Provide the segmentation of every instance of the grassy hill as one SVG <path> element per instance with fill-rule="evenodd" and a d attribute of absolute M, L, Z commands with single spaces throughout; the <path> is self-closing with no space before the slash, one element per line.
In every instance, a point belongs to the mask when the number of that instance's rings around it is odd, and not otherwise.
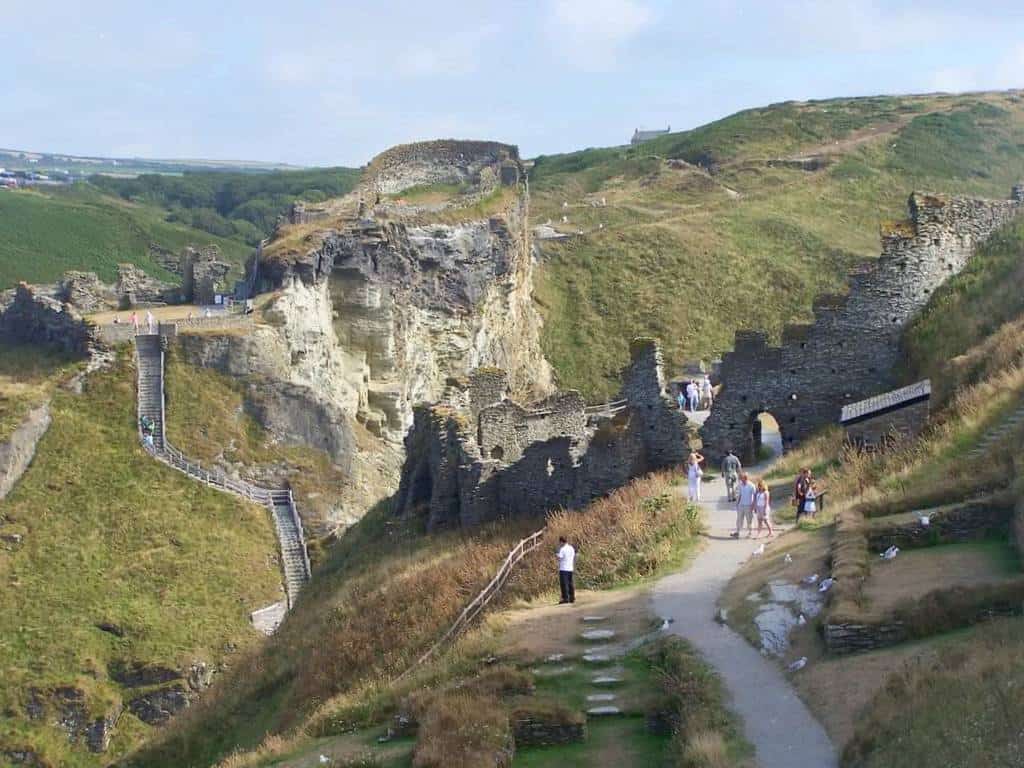
<path fill-rule="evenodd" d="M 537 159 L 531 174 L 531 220 L 582 235 L 561 241 L 542 241 L 536 294 L 546 321 L 542 343 L 563 384 L 597 398 L 613 394 L 630 337 L 652 334 L 664 340 L 669 362 L 715 357 L 731 347 L 736 328 L 762 328 L 777 334 L 786 322 L 809 319 L 812 299 L 817 293 L 844 289 L 846 271 L 859 261 L 878 257 L 880 222 L 906 217 L 906 199 L 913 189 L 1004 198 L 1024 174 L 1024 97 L 1011 93 L 863 98 L 780 104 L 742 112 L 691 131 L 667 135 L 639 146 L 589 150 Z"/>
<path fill-rule="evenodd" d="M 118 263 L 129 262 L 136 264 L 152 275 L 167 279 L 172 277 L 150 258 L 148 247 L 151 243 L 176 252 L 188 245 L 202 246 L 212 243 L 217 245 L 226 259 L 237 266 L 239 273 L 252 248 L 241 240 L 218 237 L 182 224 L 165 221 L 165 212 L 153 206 L 133 204 L 105 194 L 87 185 L 77 185 L 71 188 L 48 191 L 0 191 L 0 288 L 6 288 L 22 280 L 30 282 L 52 282 L 71 269 L 94 271 L 106 282 L 116 280 Z"/>
<path fill-rule="evenodd" d="M 138 664 L 184 669 L 199 659 L 213 667 L 229 666 L 261 637 L 249 625 L 248 612 L 280 598 L 276 542 L 268 511 L 205 487 L 154 461 L 138 446 L 135 425 L 133 367 L 124 357 L 112 371 L 91 375 L 83 395 L 51 387 L 53 423 L 39 445 L 33 464 L 0 507 L 0 533 L 12 537 L 0 541 L 0 672 L 0 765 L 6 750 L 32 748 L 51 766 L 104 766 L 148 737 L 153 730 L 128 711 L 121 712 L 108 755 L 93 755 L 81 744 L 74 746 L 57 726 L 53 691 L 69 685 L 82 692 L 84 710 L 91 719 L 113 712 L 148 689 L 119 684 L 116 671 Z M 35 373 L 25 382 L 40 390 L 49 370 L 60 376 L 62 361 L 45 358 L 30 364 L 31 351 L 22 349 L 15 357 Z M 42 719 L 28 716 L 34 688 L 48 705 Z"/>

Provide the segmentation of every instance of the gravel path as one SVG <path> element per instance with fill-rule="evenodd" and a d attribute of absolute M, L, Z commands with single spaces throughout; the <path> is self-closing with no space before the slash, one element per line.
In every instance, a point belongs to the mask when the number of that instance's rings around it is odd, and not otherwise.
<path fill-rule="evenodd" d="M 764 657 L 737 634 L 714 620 L 717 599 L 726 584 L 761 541 L 743 538 L 738 541 L 728 538 L 735 525 L 735 506 L 726 502 L 724 481 L 719 478 L 703 485 L 702 502 L 708 521 L 707 545 L 686 571 L 663 578 L 655 586 L 652 593 L 654 611 L 658 616 L 674 619 L 669 630 L 689 640 L 719 673 L 732 699 L 732 708 L 742 717 L 746 739 L 756 747 L 756 763 L 761 768 L 832 768 L 838 764 L 834 748 L 823 728 L 791 688 L 778 664 Z"/>

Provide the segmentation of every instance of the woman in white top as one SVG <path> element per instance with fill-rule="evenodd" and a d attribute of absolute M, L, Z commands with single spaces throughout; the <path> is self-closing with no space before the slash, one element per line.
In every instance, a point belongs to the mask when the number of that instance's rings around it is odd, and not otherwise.
<path fill-rule="evenodd" d="M 757 538 L 761 535 L 763 526 L 767 528 L 769 538 L 773 535 L 773 530 L 770 523 L 771 505 L 770 507 L 770 493 L 763 478 L 761 478 L 757 481 L 754 502 L 754 510 L 757 517 L 758 526 L 757 531 Z"/>
<path fill-rule="evenodd" d="M 700 464 L 704 461 L 704 457 L 697 452 L 691 451 L 687 460 L 688 495 L 689 501 L 699 502 L 701 499 L 701 481 L 703 473 Z"/>

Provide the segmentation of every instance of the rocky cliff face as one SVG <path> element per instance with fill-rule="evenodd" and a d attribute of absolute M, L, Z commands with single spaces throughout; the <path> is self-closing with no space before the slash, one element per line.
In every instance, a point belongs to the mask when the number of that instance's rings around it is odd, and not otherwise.
<path fill-rule="evenodd" d="M 539 345 L 540 319 L 532 304 L 532 260 L 527 218 L 529 201 L 515 147 L 483 142 L 440 142 L 394 149 L 372 162 L 358 191 L 328 207 L 330 214 L 315 221 L 283 226 L 265 252 L 260 266 L 262 287 L 276 293 L 255 333 L 242 337 L 197 337 L 182 340 L 188 359 L 236 375 L 257 377 L 274 388 L 275 408 L 290 390 L 280 383 L 303 389 L 304 413 L 320 412 L 312 421 L 302 415 L 276 420 L 278 428 L 306 433 L 319 430 L 318 442 L 331 446 L 335 460 L 354 471 L 389 479 L 367 485 L 394 490 L 402 441 L 413 420 L 413 405 L 439 399 L 448 381 L 485 365 L 507 370 L 510 390 L 527 397 L 543 396 L 553 389 L 552 373 Z M 425 207 L 387 196 L 424 183 L 443 184 L 452 198 Z M 372 445 L 351 438 L 356 432 L 372 435 Z M 366 498 L 364 510 L 379 499 Z"/>

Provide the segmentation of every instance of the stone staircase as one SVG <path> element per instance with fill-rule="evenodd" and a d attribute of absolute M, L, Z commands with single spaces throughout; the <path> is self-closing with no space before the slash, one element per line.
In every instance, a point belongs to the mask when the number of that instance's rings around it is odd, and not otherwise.
<path fill-rule="evenodd" d="M 973 459 L 982 457 L 994 446 L 1003 441 L 1024 424 L 1024 404 L 1022 404 L 995 427 L 986 431 L 979 442 L 968 454 L 968 458 Z"/>
<path fill-rule="evenodd" d="M 209 486 L 267 506 L 271 513 L 279 543 L 287 603 L 279 613 L 283 616 L 284 608 L 292 608 L 299 593 L 310 577 L 311 570 L 301 522 L 297 512 L 292 492 L 287 489 L 268 489 L 226 476 L 222 471 L 204 469 L 199 463 L 190 460 L 167 442 L 165 434 L 164 365 L 164 350 L 161 336 L 157 334 L 141 334 L 135 337 L 138 368 L 138 418 L 148 417 L 154 424 L 151 444 L 145 440 L 140 429 L 143 446 L 154 458 Z M 260 627 L 269 633 L 276 627 L 278 620 L 269 621 Z M 270 610 L 271 614 L 277 615 L 278 611 Z"/>

